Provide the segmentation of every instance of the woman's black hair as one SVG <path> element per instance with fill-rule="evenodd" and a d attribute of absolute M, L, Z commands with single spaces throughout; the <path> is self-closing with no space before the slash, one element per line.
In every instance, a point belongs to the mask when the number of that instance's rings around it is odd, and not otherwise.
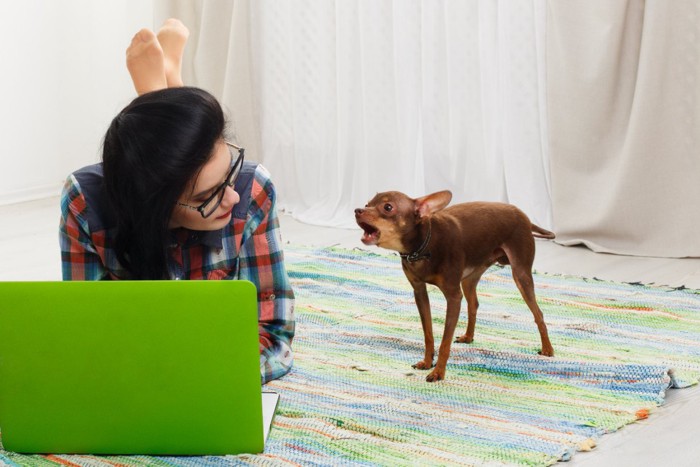
<path fill-rule="evenodd" d="M 224 135 L 225 119 L 220 105 L 214 97 L 201 89 L 190 87 L 179 87 L 150 92 L 135 99 L 114 118 L 104 138 L 103 157 L 104 184 L 111 217 L 115 222 L 114 249 L 119 262 L 129 275 L 128 279 L 169 279 L 168 250 L 170 239 L 168 224 L 177 201 L 187 186 L 211 157 L 216 143 Z"/>

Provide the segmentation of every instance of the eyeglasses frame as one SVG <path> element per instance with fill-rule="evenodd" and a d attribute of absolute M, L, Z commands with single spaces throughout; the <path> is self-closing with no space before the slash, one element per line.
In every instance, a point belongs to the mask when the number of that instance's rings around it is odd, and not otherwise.
<path fill-rule="evenodd" d="M 194 206 L 184 203 L 177 202 L 176 204 L 179 206 L 198 211 L 203 218 L 207 218 L 213 214 L 219 206 L 223 198 L 222 192 L 228 187 L 233 187 L 241 171 L 235 172 L 243 165 L 245 149 L 234 144 L 228 141 L 224 141 L 226 145 L 237 150 L 238 152 L 238 157 L 228 173 L 224 182 L 216 188 L 212 195 L 199 205 L 198 206 Z M 212 207 L 210 212 L 205 215 L 205 209 L 208 204 L 218 196 L 220 197 L 216 204 Z"/>

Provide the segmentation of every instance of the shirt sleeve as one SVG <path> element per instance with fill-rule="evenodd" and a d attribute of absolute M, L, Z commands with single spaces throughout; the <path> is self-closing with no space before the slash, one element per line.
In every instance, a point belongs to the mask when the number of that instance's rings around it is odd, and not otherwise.
<path fill-rule="evenodd" d="M 87 207 L 86 202 L 75 177 L 71 175 L 65 182 L 61 196 L 61 218 L 59 228 L 59 240 L 61 255 L 63 280 L 100 280 L 106 276 L 105 268 L 92 240 L 86 214 Z"/>
<path fill-rule="evenodd" d="M 294 294 L 284 264 L 284 258 L 277 211 L 275 189 L 268 172 L 262 166 L 258 166 L 255 173 L 251 196 L 250 217 L 245 225 L 240 255 L 240 279 L 249 280 L 256 285 L 258 291 L 260 359 L 261 377 L 263 383 L 279 378 L 289 372 L 293 363 L 292 342 L 295 328 L 294 313 Z"/>

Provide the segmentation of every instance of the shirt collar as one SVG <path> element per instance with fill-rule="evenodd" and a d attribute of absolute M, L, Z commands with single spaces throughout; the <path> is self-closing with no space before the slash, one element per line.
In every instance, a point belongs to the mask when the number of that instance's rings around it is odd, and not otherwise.
<path fill-rule="evenodd" d="M 200 244 L 212 248 L 219 249 L 223 248 L 223 229 L 211 231 L 201 231 L 191 230 L 183 228 L 170 230 L 171 236 L 171 246 L 175 246 L 179 244 L 188 247 L 193 245 Z"/>

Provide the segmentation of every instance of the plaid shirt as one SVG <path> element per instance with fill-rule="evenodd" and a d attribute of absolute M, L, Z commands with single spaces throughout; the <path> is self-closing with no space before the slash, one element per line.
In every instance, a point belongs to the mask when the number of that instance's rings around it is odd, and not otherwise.
<path fill-rule="evenodd" d="M 172 279 L 220 279 L 249 280 L 256 285 L 258 292 L 260 357 L 262 383 L 281 377 L 291 369 L 293 357 L 291 344 L 294 333 L 294 295 L 284 266 L 279 225 L 275 204 L 275 190 L 267 170 L 255 163 L 245 162 L 236 184 L 241 200 L 234 208 L 231 223 L 219 231 L 191 231 L 183 228 L 172 231 L 169 267 Z M 62 260 L 63 280 L 103 280 L 129 276 L 117 261 L 112 245 L 114 232 L 102 185 L 102 164 L 95 164 L 76 171 L 66 179 L 61 198 L 62 214 L 59 233 Z"/>

